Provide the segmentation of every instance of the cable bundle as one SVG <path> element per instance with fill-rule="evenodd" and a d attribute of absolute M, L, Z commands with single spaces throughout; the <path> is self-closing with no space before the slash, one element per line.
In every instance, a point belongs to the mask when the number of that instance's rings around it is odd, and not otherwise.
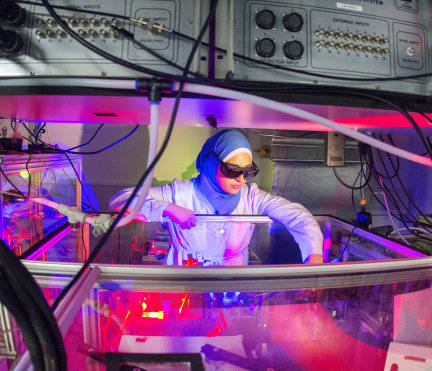
<path fill-rule="evenodd" d="M 67 369 L 66 356 L 61 333 L 52 312 L 39 287 L 33 278 L 24 266 L 12 252 L 4 242 L 0 239 L 0 300 L 14 317 L 22 333 L 33 364 L 34 369 L 38 371 L 63 371 Z"/>

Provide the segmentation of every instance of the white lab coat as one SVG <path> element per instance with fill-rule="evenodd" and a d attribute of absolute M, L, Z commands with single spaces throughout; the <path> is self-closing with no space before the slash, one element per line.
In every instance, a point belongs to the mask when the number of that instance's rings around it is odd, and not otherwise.
<path fill-rule="evenodd" d="M 180 229 L 176 223 L 170 223 L 170 232 L 173 244 L 166 258 L 166 265 L 180 265 L 191 256 L 205 266 L 220 265 L 248 265 L 248 246 L 253 230 L 253 224 L 246 222 L 209 222 L 207 223 L 199 223 L 189 230 Z M 300 204 L 291 202 L 281 197 L 275 196 L 259 189 L 255 183 L 249 183 L 242 186 L 240 200 L 232 215 L 266 215 L 284 224 L 299 245 L 303 262 L 311 254 L 322 254 L 323 236 L 319 226 L 312 214 Z M 140 210 L 147 221 L 162 221 L 163 210 L 171 203 L 191 210 L 196 214 L 214 214 L 214 209 L 201 193 L 195 188 L 196 179 L 188 180 L 175 180 L 171 183 L 164 186 L 151 188 L 146 200 Z M 110 200 L 110 208 L 118 208 L 124 204 L 134 189 L 128 188 L 121 191 Z M 132 204 L 136 204 L 136 198 Z"/>

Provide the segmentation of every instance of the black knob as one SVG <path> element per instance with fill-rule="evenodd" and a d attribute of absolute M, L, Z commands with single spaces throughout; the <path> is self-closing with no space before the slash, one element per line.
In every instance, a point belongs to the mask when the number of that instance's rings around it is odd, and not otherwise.
<path fill-rule="evenodd" d="M 257 41 L 256 46 L 256 50 L 258 54 L 259 55 L 266 58 L 271 57 L 275 54 L 275 49 L 276 47 L 274 41 L 269 38 L 265 38 Z"/>
<path fill-rule="evenodd" d="M 300 31 L 303 25 L 303 20 L 302 16 L 297 13 L 293 12 L 284 16 L 283 22 L 285 27 L 288 31 L 295 32 L 296 32 Z"/>
<path fill-rule="evenodd" d="M 301 43 L 297 41 L 289 41 L 291 42 L 286 42 L 283 49 L 285 54 L 287 58 L 294 60 L 300 59 L 304 51 L 304 49 Z"/>
<path fill-rule="evenodd" d="M 4 19 L 7 24 L 14 26 L 19 26 L 24 23 L 26 18 L 26 14 L 25 9 L 22 8 L 14 2 L 4 0 L 0 0 L 0 17 Z"/>
<path fill-rule="evenodd" d="M 266 9 L 259 11 L 256 15 L 255 20 L 256 18 L 256 23 L 260 28 L 265 29 L 270 29 L 274 27 L 276 18 L 275 19 L 275 14 L 271 11 L 267 9 Z"/>
<path fill-rule="evenodd" d="M 16 32 L 8 30 L 4 30 L 0 28 L 0 50 L 7 53 L 12 54 L 18 54 L 22 47 L 22 40 L 21 36 L 16 33 Z"/>

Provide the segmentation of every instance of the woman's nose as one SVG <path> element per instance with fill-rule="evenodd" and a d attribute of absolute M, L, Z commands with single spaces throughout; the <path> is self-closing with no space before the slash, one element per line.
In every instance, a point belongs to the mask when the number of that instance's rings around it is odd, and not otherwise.
<path fill-rule="evenodd" d="M 245 181 L 244 176 L 242 173 L 241 175 L 234 179 L 237 180 L 235 181 L 241 182 Z"/>

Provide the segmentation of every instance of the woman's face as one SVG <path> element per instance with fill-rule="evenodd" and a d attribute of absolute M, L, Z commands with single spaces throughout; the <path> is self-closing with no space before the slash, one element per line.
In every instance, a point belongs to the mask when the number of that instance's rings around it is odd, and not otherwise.
<path fill-rule="evenodd" d="M 237 194 L 246 182 L 244 178 L 243 174 L 236 178 L 229 178 L 223 175 L 220 170 L 220 167 L 218 167 L 216 178 L 217 183 L 221 189 L 225 192 L 229 194 Z M 225 162 L 237 165 L 241 167 L 247 167 L 252 165 L 252 159 L 250 155 L 246 153 L 239 153 Z"/>

